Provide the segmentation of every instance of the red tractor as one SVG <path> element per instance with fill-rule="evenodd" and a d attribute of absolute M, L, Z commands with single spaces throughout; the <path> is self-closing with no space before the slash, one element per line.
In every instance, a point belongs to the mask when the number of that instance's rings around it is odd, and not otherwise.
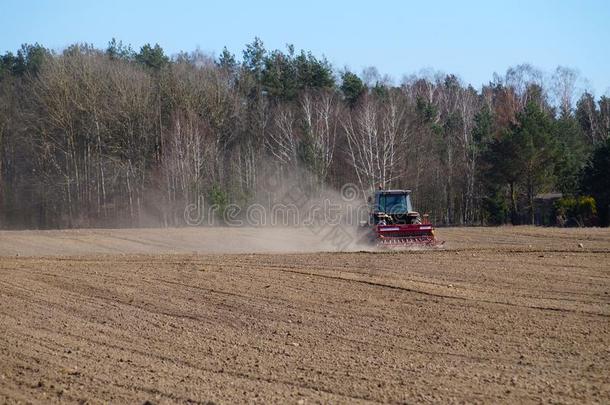
<path fill-rule="evenodd" d="M 410 190 L 384 190 L 380 189 L 374 193 L 374 199 L 369 200 L 372 206 L 369 223 L 372 227 L 372 237 L 377 245 L 383 247 L 437 246 L 442 245 L 445 241 L 440 241 L 435 238 L 433 225 L 429 222 L 427 214 L 422 218 L 418 212 L 413 211 L 410 198 Z"/>

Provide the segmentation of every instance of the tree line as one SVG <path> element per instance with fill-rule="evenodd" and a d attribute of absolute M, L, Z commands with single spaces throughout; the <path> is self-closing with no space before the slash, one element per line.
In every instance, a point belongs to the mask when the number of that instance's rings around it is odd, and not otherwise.
<path fill-rule="evenodd" d="M 407 76 L 397 85 L 371 67 L 358 74 L 347 69 L 336 70 L 327 60 L 288 45 L 285 50 L 267 50 L 258 37 L 237 57 L 225 48 L 217 58 L 198 51 L 168 56 L 159 45 L 144 45 L 138 52 L 114 38 L 105 50 L 77 43 L 57 53 L 38 44 L 22 46 L 15 54 L 8 52 L 0 57 L 0 228 L 51 228 L 93 226 L 182 226 L 185 208 L 203 196 L 211 203 L 222 205 L 261 202 L 261 185 L 272 170 L 287 181 L 297 181 L 314 194 L 325 188 L 339 189 L 344 183 L 356 183 L 364 193 L 379 186 L 412 189 L 415 207 L 440 224 L 532 224 L 536 195 L 557 190 L 567 198 L 559 209 L 582 210 L 586 204 L 595 224 L 608 224 L 610 156 L 610 98 L 578 93 L 578 73 L 559 66 L 549 79 L 531 65 L 515 66 L 477 90 L 451 74 L 431 73 Z"/>

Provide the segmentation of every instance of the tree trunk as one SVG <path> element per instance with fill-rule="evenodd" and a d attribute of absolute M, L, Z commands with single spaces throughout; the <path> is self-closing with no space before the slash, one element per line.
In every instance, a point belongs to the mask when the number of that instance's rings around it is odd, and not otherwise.
<path fill-rule="evenodd" d="M 530 208 L 529 206 L 530 220 L 530 224 L 533 225 L 535 224 L 535 219 L 534 198 L 534 188 L 532 184 L 528 184 L 528 194 L 529 202 Z"/>
<path fill-rule="evenodd" d="M 518 215 L 517 211 L 516 194 L 514 182 L 512 182 L 508 185 L 510 185 L 511 205 L 511 223 L 514 225 L 518 225 Z"/>

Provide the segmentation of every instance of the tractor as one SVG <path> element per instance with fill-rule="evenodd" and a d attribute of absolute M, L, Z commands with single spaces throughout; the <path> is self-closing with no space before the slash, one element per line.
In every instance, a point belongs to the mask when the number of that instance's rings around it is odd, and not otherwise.
<path fill-rule="evenodd" d="M 410 196 L 411 190 L 384 190 L 379 188 L 369 200 L 371 211 L 368 223 L 372 241 L 379 247 L 398 247 L 437 246 L 441 245 L 445 242 L 435 239 L 434 229 L 427 215 L 420 216 L 419 212 L 413 211 Z"/>

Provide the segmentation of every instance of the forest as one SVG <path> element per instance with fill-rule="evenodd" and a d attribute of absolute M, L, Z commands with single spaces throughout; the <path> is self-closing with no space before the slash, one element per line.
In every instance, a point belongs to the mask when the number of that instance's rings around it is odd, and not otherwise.
<path fill-rule="evenodd" d="M 562 66 L 548 73 L 527 64 L 511 67 L 503 75 L 495 74 L 480 90 L 462 82 L 456 75 L 430 71 L 403 77 L 398 83 L 371 67 L 358 72 L 332 66 L 327 59 L 289 45 L 283 50 L 268 50 L 257 37 L 237 56 L 225 49 L 216 57 L 198 50 L 169 56 L 160 46 L 147 44 L 137 50 L 114 39 L 103 50 L 87 44 L 74 44 L 58 52 L 37 44 L 25 44 L 18 50 L 0 55 L 0 229 L 100 227 L 183 226 L 185 208 L 203 196 L 216 205 L 260 203 L 259 189 L 271 170 L 287 182 L 296 180 L 314 194 L 324 189 L 340 189 L 345 183 L 355 183 L 364 195 L 378 186 L 412 189 L 415 208 L 440 225 L 534 224 L 536 196 L 547 193 L 563 193 L 553 207 L 562 218 L 578 218 L 577 225 L 609 225 L 610 190 L 610 97 L 597 97 L 582 88 L 578 71 Z"/>

